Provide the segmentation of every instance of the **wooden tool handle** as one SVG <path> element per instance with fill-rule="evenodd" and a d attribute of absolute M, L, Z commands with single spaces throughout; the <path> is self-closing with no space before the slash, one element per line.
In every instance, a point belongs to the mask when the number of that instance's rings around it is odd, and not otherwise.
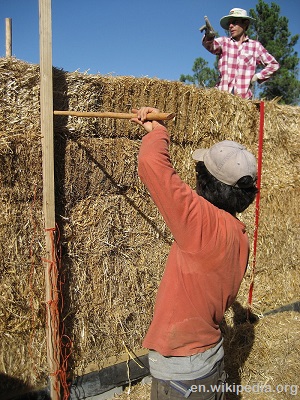
<path fill-rule="evenodd" d="M 136 118 L 137 114 L 132 113 L 128 113 L 106 112 L 88 112 L 68 111 L 54 111 L 54 115 L 66 115 L 82 117 L 91 117 L 106 118 L 125 119 L 129 119 Z M 174 118 L 176 114 L 172 113 L 148 113 L 147 116 L 147 120 L 170 120 Z"/>

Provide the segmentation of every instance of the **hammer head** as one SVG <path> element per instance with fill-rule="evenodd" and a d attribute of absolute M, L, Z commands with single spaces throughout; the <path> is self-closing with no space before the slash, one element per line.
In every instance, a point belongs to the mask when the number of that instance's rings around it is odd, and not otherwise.
<path fill-rule="evenodd" d="M 212 35 L 210 36 L 215 36 L 215 32 L 207 16 L 204 16 L 205 21 L 205 25 L 201 26 L 199 30 L 201 31 L 199 32 L 203 32 L 205 30 L 207 34 Z"/>

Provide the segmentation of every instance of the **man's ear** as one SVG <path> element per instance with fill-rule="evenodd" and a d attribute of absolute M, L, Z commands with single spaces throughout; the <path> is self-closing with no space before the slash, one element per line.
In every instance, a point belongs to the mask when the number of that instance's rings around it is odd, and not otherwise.
<path fill-rule="evenodd" d="M 249 27 L 250 23 L 250 21 L 248 20 L 244 20 L 245 27 L 245 31 L 247 31 Z"/>

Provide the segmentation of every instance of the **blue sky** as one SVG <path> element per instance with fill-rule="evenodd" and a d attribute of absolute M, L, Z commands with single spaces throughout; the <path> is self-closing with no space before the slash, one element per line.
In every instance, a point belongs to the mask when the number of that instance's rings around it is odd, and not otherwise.
<path fill-rule="evenodd" d="M 52 0 L 52 37 L 53 65 L 66 71 L 72 72 L 76 70 L 93 74 L 110 74 L 114 76 L 156 77 L 160 79 L 178 80 L 181 74 L 191 74 L 194 61 L 198 56 L 207 60 L 212 67 L 214 57 L 201 46 L 201 34 L 198 28 L 204 24 L 204 15 L 208 16 L 213 26 L 221 34 L 225 34 L 218 22 L 221 17 L 228 14 L 231 8 L 238 7 L 246 9 L 255 8 L 257 0 L 207 0 L 154 0 L 147 2 L 132 0 Z M 39 19 L 38 0 L 0 0 L 1 27 L 0 34 L 0 57 L 5 56 L 5 18 L 12 18 L 12 53 L 16 58 L 35 64 L 39 63 Z M 292 35 L 300 33 L 300 0 L 273 0 L 280 6 L 281 14 L 289 19 L 289 28 Z M 300 56 L 300 39 L 295 49 Z M 272 0 L 263 0 L 270 5 Z"/>

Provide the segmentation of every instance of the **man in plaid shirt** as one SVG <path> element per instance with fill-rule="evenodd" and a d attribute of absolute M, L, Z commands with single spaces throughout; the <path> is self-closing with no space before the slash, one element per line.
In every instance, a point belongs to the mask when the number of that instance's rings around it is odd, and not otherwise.
<path fill-rule="evenodd" d="M 250 23 L 254 19 L 248 16 L 246 11 L 238 8 L 233 8 L 228 15 L 220 19 L 220 24 L 225 30 L 229 30 L 231 36 L 215 38 L 215 33 L 208 22 L 205 27 L 205 35 L 202 42 L 204 47 L 213 54 L 218 55 L 219 59 L 218 65 L 220 76 L 217 87 L 221 90 L 238 95 L 246 99 L 252 98 L 251 86 L 255 81 L 262 83 L 271 77 L 271 75 L 279 69 L 279 64 L 273 56 L 257 41 L 249 39 L 246 32 Z M 256 73 L 256 67 L 261 64 L 264 68 L 260 72 Z"/>

